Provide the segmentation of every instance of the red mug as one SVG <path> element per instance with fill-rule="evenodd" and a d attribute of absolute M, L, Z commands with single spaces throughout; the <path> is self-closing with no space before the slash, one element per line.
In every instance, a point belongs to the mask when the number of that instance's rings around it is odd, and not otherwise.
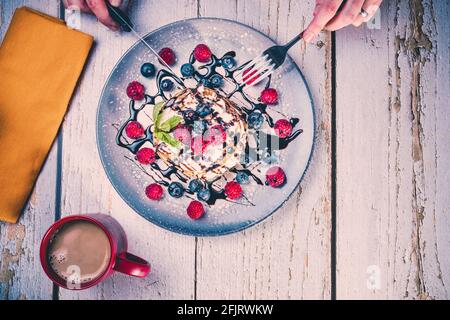
<path fill-rule="evenodd" d="M 41 242 L 40 251 L 40 258 L 43 269 L 49 278 L 55 283 L 63 288 L 77 290 L 85 289 L 93 286 L 104 280 L 116 271 L 132 276 L 143 278 L 149 274 L 150 270 L 150 264 L 145 260 L 127 252 L 127 240 L 125 232 L 119 223 L 113 217 L 103 214 L 85 214 L 83 215 L 72 215 L 61 219 L 54 223 L 46 232 Z M 80 220 L 87 221 L 95 224 L 102 229 L 107 236 L 109 240 L 111 252 L 110 256 L 110 260 L 106 268 L 103 273 L 90 281 L 76 284 L 70 283 L 58 275 L 53 269 L 50 264 L 48 256 L 48 248 L 53 236 L 64 225 L 70 222 L 78 221 Z"/>

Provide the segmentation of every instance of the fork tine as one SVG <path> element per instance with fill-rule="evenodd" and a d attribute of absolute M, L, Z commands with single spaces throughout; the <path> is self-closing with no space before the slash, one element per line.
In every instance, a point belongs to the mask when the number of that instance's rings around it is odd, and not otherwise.
<path fill-rule="evenodd" d="M 242 68 L 238 70 L 235 74 L 235 76 L 239 76 L 248 69 L 250 68 L 251 69 L 255 63 L 256 62 L 257 62 L 263 58 L 263 57 L 262 53 L 261 55 L 257 57 L 252 60 L 251 60 L 244 65 L 243 64 Z"/>
<path fill-rule="evenodd" d="M 269 62 L 271 62 L 271 60 L 267 54 L 265 55 L 260 60 L 260 61 L 255 62 L 253 66 L 252 65 L 252 69 L 256 69 L 257 70 L 261 68 L 261 66 L 267 64 Z"/>
<path fill-rule="evenodd" d="M 275 65 L 276 64 L 270 61 L 268 61 L 262 66 L 258 68 L 260 69 L 254 70 L 247 75 L 249 76 L 244 76 L 243 80 L 246 85 L 251 85 L 255 84 L 255 81 L 262 77 L 270 68 L 271 71 L 274 67 Z"/>
<path fill-rule="evenodd" d="M 244 66 L 240 69 L 235 72 L 234 75 L 236 77 L 242 76 L 240 75 L 244 72 L 242 71 L 247 69 L 247 65 Z"/>
<path fill-rule="evenodd" d="M 236 73 L 235 76 L 241 78 L 242 82 L 246 75 L 254 72 L 253 69 L 254 71 L 257 65 L 258 67 L 262 64 L 264 64 L 267 60 L 268 56 L 267 54 L 265 55 L 261 55 L 253 60 L 251 61 Z M 243 74 L 246 73 L 245 75 Z"/>
<path fill-rule="evenodd" d="M 271 59 L 268 59 L 264 64 L 260 65 L 257 69 L 258 73 L 261 74 L 265 70 L 271 66 L 275 64 Z"/>
<path fill-rule="evenodd" d="M 249 78 L 256 74 L 259 74 L 267 68 L 272 64 L 272 60 L 268 59 L 261 61 L 251 69 L 252 70 L 248 72 L 244 75 L 243 76 L 244 81 L 246 81 L 246 78 Z"/>
<path fill-rule="evenodd" d="M 283 64 L 287 56 L 288 50 L 302 39 L 304 32 L 302 32 L 283 46 L 277 45 L 272 46 L 264 51 L 261 55 L 240 67 L 238 71 L 234 74 L 236 77 L 235 79 L 241 87 L 247 85 L 249 86 L 257 84 L 273 73 L 273 71 Z"/>
<path fill-rule="evenodd" d="M 256 74 L 255 77 L 245 80 L 248 85 L 255 85 L 257 84 L 267 77 L 272 74 L 275 68 L 275 64 L 273 62 L 268 68 L 260 73 Z"/>

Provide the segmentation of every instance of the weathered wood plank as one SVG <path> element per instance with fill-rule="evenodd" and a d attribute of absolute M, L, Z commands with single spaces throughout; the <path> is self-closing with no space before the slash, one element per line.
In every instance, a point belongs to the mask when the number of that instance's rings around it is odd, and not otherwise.
<path fill-rule="evenodd" d="M 409 3 L 384 2 L 381 30 L 347 29 L 337 33 L 337 79 L 338 179 L 337 183 L 338 257 L 337 298 L 447 298 L 450 279 L 449 231 L 450 227 L 449 171 L 450 149 L 445 140 L 450 134 L 448 45 L 449 9 L 445 2 L 413 1 Z M 292 54 L 309 81 L 316 105 L 318 129 L 314 158 L 300 190 L 273 218 L 245 232 L 220 238 L 198 240 L 196 261 L 194 240 L 163 231 L 142 219 L 128 208 L 113 190 L 104 174 L 95 147 L 95 112 L 101 88 L 114 63 L 134 40 L 129 36 L 120 36 L 105 30 L 91 18 L 83 17 L 82 30 L 96 35 L 97 42 L 64 128 L 63 189 L 63 214 L 99 211 L 110 213 L 122 223 L 130 236 L 130 250 L 150 258 L 155 271 L 147 281 L 116 275 L 101 286 L 79 293 L 61 290 L 60 297 L 65 299 L 82 298 L 218 298 L 330 298 L 330 292 L 330 96 L 330 41 L 328 35 L 321 36 L 325 46 L 296 48 Z M 0 224 L 0 299 L 51 299 L 51 284 L 41 270 L 38 258 L 38 243 L 44 231 L 53 220 L 55 208 L 56 152 L 54 148 L 39 179 L 25 214 L 17 225 Z M 227 1 L 219 3 L 174 0 L 162 3 L 134 2 L 132 16 L 140 32 L 145 32 L 168 22 L 197 15 L 225 17 L 247 23 L 283 42 L 289 38 L 307 22 L 313 2 L 287 1 Z M 57 4 L 42 1 L 0 2 L 0 35 L 4 34 L 14 8 L 24 3 L 57 16 Z M 379 272 L 380 282 L 367 285 L 368 272 Z M 167 12 L 162 18 L 159 12 Z"/>
<path fill-rule="evenodd" d="M 36 185 L 22 216 L 17 224 L 0 223 L 0 300 L 7 299 L 52 299 L 52 285 L 42 270 L 39 261 L 39 243 L 45 231 L 54 220 L 55 206 L 56 176 L 56 153 L 57 145 L 55 144 L 37 181 Z M 57 1 L 1 1 L 0 6 L 0 39 L 2 39 L 8 27 L 15 9 L 24 5 L 29 6 L 53 16 L 58 16 L 59 6 Z"/>
<path fill-rule="evenodd" d="M 450 188 L 450 149 L 448 143 L 450 117 L 449 100 L 449 3 L 445 1 L 428 1 L 386 1 L 381 9 L 381 30 L 356 29 L 351 28 L 338 32 L 336 37 L 337 67 L 336 75 L 337 83 L 337 251 L 337 298 L 436 298 L 449 299 L 450 271 L 450 200 L 448 196 Z"/>
<path fill-rule="evenodd" d="M 114 275 L 99 286 L 80 292 L 72 292 L 61 288 L 60 299 L 193 299 L 194 292 L 195 239 L 168 232 L 146 221 L 126 205 L 115 191 L 104 173 L 97 151 L 95 133 L 97 107 L 102 88 L 111 70 L 120 57 L 136 40 L 132 34 L 121 34 L 108 31 L 92 17 L 83 15 L 81 30 L 95 36 L 96 44 L 86 67 L 86 71 L 63 128 L 63 146 L 62 215 L 92 212 L 109 213 L 121 223 L 128 235 L 129 251 L 148 259 L 152 265 L 152 274 L 146 279 L 138 279 L 119 274 Z M 193 1 L 172 1 L 133 1 L 130 5 L 131 18 L 139 32 L 144 34 L 156 28 L 173 21 L 194 16 L 197 11 L 197 3 Z"/>
<path fill-rule="evenodd" d="M 330 36 L 326 33 L 320 36 L 324 46 L 302 45 L 292 49 L 291 54 L 304 73 L 310 86 L 316 107 L 317 125 L 316 149 L 309 169 L 300 187 L 282 209 L 266 221 L 246 231 L 228 236 L 217 238 L 198 238 L 197 259 L 197 299 L 291 299 L 308 298 L 329 299 L 331 294 L 330 274 L 331 190 L 330 124 L 331 106 L 331 97 Z M 201 0 L 199 8 L 200 16 L 214 16 L 228 18 L 245 23 L 267 34 L 280 42 L 286 41 L 302 30 L 311 16 L 314 1 L 212 1 Z"/>
<path fill-rule="evenodd" d="M 51 152 L 41 173 L 30 199 L 22 216 L 17 224 L 12 224 L 0 223 L 0 299 L 33 299 L 52 299 L 52 284 L 43 271 L 39 259 L 39 248 L 40 242 L 47 228 L 54 222 L 55 204 L 56 176 L 56 145 Z"/>

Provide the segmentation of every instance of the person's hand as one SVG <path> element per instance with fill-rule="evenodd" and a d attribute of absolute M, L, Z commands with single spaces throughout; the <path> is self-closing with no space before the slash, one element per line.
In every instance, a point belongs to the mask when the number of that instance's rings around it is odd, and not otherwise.
<path fill-rule="evenodd" d="M 119 30 L 119 25 L 113 20 L 109 14 L 105 1 L 109 1 L 107 0 L 63 0 L 65 8 L 74 8 L 78 9 L 83 12 L 91 13 L 95 15 L 99 21 L 110 29 L 114 31 Z M 121 5 L 122 0 L 109 0 L 110 3 L 112 5 L 117 7 Z"/>
<path fill-rule="evenodd" d="M 383 0 L 348 0 L 344 2 L 343 0 L 317 0 L 313 14 L 313 18 L 309 25 L 305 30 L 303 36 L 305 41 L 310 42 L 324 29 L 330 31 L 334 31 L 349 25 L 359 26 L 359 25 L 370 20 L 376 12 Z M 364 14 L 365 11 L 367 15 Z"/>

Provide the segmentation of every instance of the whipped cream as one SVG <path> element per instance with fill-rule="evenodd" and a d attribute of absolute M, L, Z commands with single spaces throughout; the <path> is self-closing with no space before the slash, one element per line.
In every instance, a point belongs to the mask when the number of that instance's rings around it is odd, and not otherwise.
<path fill-rule="evenodd" d="M 207 140 L 206 136 L 209 128 L 220 126 L 224 131 L 226 136 L 225 141 L 207 144 L 202 153 L 197 152 L 194 154 L 190 145 L 184 145 L 180 144 L 180 147 L 174 147 L 164 142 L 158 140 L 154 136 L 154 142 L 157 154 L 168 166 L 172 165 L 176 167 L 189 178 L 196 178 L 205 180 L 209 182 L 220 179 L 227 172 L 241 162 L 245 149 L 247 137 L 247 124 L 244 116 L 240 108 L 233 102 L 215 90 L 201 86 L 196 89 L 185 89 L 178 92 L 169 100 L 165 104 L 162 110 L 162 117 L 163 121 L 175 115 L 182 116 L 184 110 L 196 110 L 198 106 L 206 104 L 212 108 L 212 113 L 205 117 L 198 120 L 205 120 L 207 124 L 206 131 L 203 135 L 203 141 Z M 197 139 L 201 139 L 192 131 L 192 138 Z"/>

